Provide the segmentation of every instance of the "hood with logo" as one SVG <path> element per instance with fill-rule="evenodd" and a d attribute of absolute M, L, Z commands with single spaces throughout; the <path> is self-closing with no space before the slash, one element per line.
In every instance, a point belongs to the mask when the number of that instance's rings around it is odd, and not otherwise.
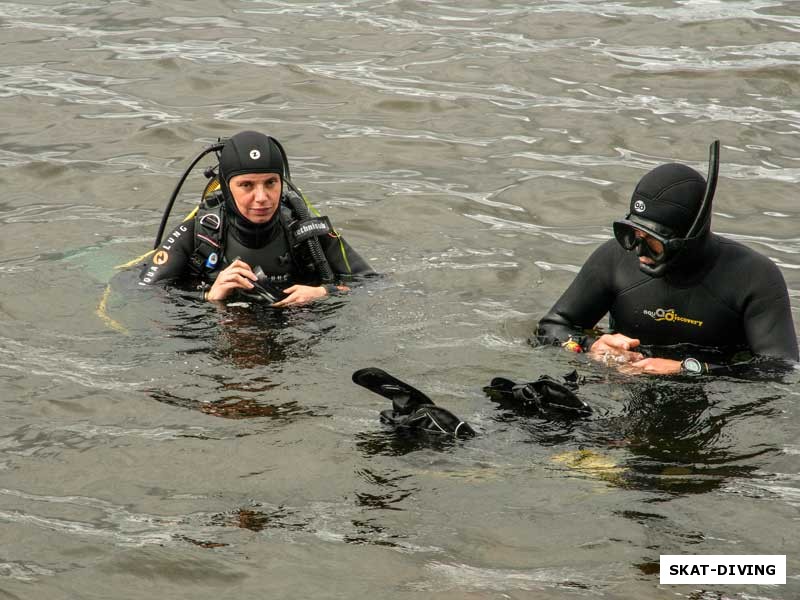
<path fill-rule="evenodd" d="M 709 148 L 709 175 L 707 180 L 699 173 L 690 167 L 676 163 L 662 165 L 648 172 L 638 183 L 631 197 L 629 213 L 625 219 L 614 223 L 614 233 L 623 248 L 632 251 L 635 247 L 637 256 L 647 255 L 652 261 L 639 261 L 639 270 L 651 277 L 668 277 L 675 280 L 693 277 L 697 272 L 710 266 L 712 256 L 708 255 L 710 235 L 711 208 L 717 182 L 719 161 L 719 141 L 714 141 Z M 656 250 L 648 241 L 647 246 L 657 254 L 652 254 L 650 250 L 644 251 L 645 243 L 642 239 L 631 248 L 631 230 L 639 230 L 650 235 L 663 245 L 663 250 Z"/>
<path fill-rule="evenodd" d="M 230 190 L 230 180 L 236 175 L 256 173 L 274 173 L 280 175 L 283 184 L 286 172 L 286 161 L 280 145 L 271 137 L 255 131 L 244 131 L 234 135 L 225 142 L 219 157 L 219 178 L 227 212 L 234 227 L 234 234 L 248 246 L 260 246 L 271 237 L 270 233 L 277 218 L 265 224 L 254 224 L 241 214 L 237 207 Z"/>
<path fill-rule="evenodd" d="M 627 219 L 645 232 L 659 234 L 653 224 L 659 225 L 661 230 L 666 229 L 675 237 L 686 237 L 701 208 L 706 188 L 706 179 L 699 173 L 690 167 L 676 163 L 669 163 L 655 168 L 642 177 L 633 192 L 630 203 L 630 209 Z M 709 229 L 710 219 L 704 224 L 703 233 Z"/>

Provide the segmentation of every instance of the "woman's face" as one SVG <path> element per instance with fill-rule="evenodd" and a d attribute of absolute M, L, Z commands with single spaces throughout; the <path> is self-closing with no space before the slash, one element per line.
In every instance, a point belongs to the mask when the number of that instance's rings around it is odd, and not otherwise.
<path fill-rule="evenodd" d="M 233 198 L 237 208 L 244 217 L 255 224 L 261 224 L 269 222 L 275 214 L 279 207 L 282 188 L 281 176 L 274 173 L 247 173 L 233 176 L 228 183 Z"/>

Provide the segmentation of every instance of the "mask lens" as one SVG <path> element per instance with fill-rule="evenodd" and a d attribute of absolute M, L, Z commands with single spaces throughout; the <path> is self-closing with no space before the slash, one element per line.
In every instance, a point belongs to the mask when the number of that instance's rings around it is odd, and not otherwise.
<path fill-rule="evenodd" d="M 665 256 L 665 244 L 660 240 L 651 236 L 651 235 L 641 231 L 635 230 L 635 244 L 638 256 L 644 256 L 649 258 L 656 262 L 662 261 Z"/>
<path fill-rule="evenodd" d="M 653 235 L 637 228 L 625 222 L 618 222 L 613 223 L 613 229 L 615 238 L 622 247 L 627 251 L 636 251 L 637 255 L 641 256 L 645 256 L 657 262 L 665 258 L 666 252 L 665 241 L 661 238 Z"/>
<path fill-rule="evenodd" d="M 662 242 L 649 235 L 644 234 L 644 236 L 639 238 L 643 241 L 647 248 L 647 253 L 652 259 L 657 261 L 663 259 L 665 252 L 665 247 Z"/>
<path fill-rule="evenodd" d="M 637 239 L 635 234 L 636 230 L 632 227 L 624 223 L 616 222 L 613 225 L 613 231 L 616 239 L 623 248 L 628 251 L 632 251 L 637 245 Z"/>

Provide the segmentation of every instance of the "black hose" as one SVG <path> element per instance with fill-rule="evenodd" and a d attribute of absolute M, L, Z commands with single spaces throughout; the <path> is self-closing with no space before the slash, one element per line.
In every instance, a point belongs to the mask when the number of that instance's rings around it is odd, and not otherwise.
<path fill-rule="evenodd" d="M 709 162 L 706 188 L 702 202 L 695 219 L 685 237 L 689 239 L 698 237 L 702 231 L 711 214 L 713 200 L 717 184 L 719 169 L 719 160 L 720 144 L 719 140 L 715 140 L 709 147 Z"/>
<path fill-rule="evenodd" d="M 308 246 L 309 251 L 322 283 L 330 283 L 334 281 L 334 275 L 322 248 L 318 238 L 314 236 L 305 241 Z M 299 190 L 288 179 L 286 182 L 290 189 L 296 194 L 286 194 L 286 198 L 297 217 L 301 220 L 305 220 L 311 218 L 309 210 Z"/>
<path fill-rule="evenodd" d="M 184 182 L 196 164 L 205 156 L 211 152 L 221 150 L 224 144 L 219 142 L 207 147 L 200 152 L 191 163 L 184 172 L 176 186 L 168 202 L 163 215 L 161 221 L 153 247 L 155 249 L 158 247 L 162 239 L 172 208 L 177 197 Z"/>

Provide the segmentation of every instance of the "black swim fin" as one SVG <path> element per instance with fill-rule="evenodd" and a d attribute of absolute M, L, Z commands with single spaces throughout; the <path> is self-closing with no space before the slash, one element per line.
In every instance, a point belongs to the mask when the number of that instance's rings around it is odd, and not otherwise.
<path fill-rule="evenodd" d="M 593 413 L 591 406 L 577 396 L 573 390 L 577 387 L 576 378 L 577 374 L 573 372 L 564 377 L 564 384 L 546 375 L 533 382 L 518 384 L 508 379 L 500 377 L 493 378 L 489 385 L 483 388 L 484 392 L 491 398 L 503 406 L 524 414 L 556 412 L 565 416 L 578 417 L 585 417 Z"/>
<path fill-rule="evenodd" d="M 420 405 L 413 413 L 403 414 L 393 410 L 385 410 L 380 412 L 380 420 L 385 423 L 397 428 L 414 429 L 429 433 L 449 435 L 462 438 L 476 436 L 475 432 L 471 426 L 446 409 L 432 404 Z"/>
<path fill-rule="evenodd" d="M 392 400 L 394 409 L 399 412 L 408 413 L 412 412 L 421 405 L 434 405 L 433 401 L 420 391 L 406 383 L 399 380 L 379 368 L 370 367 L 359 370 L 353 373 L 352 378 L 353 382 L 366 388 L 375 393 Z"/>
<path fill-rule="evenodd" d="M 423 393 L 406 383 L 401 381 L 378 368 L 367 368 L 354 372 L 352 378 L 354 382 L 392 401 L 392 408 L 380 412 L 381 421 L 394 427 L 406 430 L 414 430 L 441 435 L 452 435 L 456 437 L 471 437 L 475 435 L 474 429 L 447 409 L 438 406 Z"/>

